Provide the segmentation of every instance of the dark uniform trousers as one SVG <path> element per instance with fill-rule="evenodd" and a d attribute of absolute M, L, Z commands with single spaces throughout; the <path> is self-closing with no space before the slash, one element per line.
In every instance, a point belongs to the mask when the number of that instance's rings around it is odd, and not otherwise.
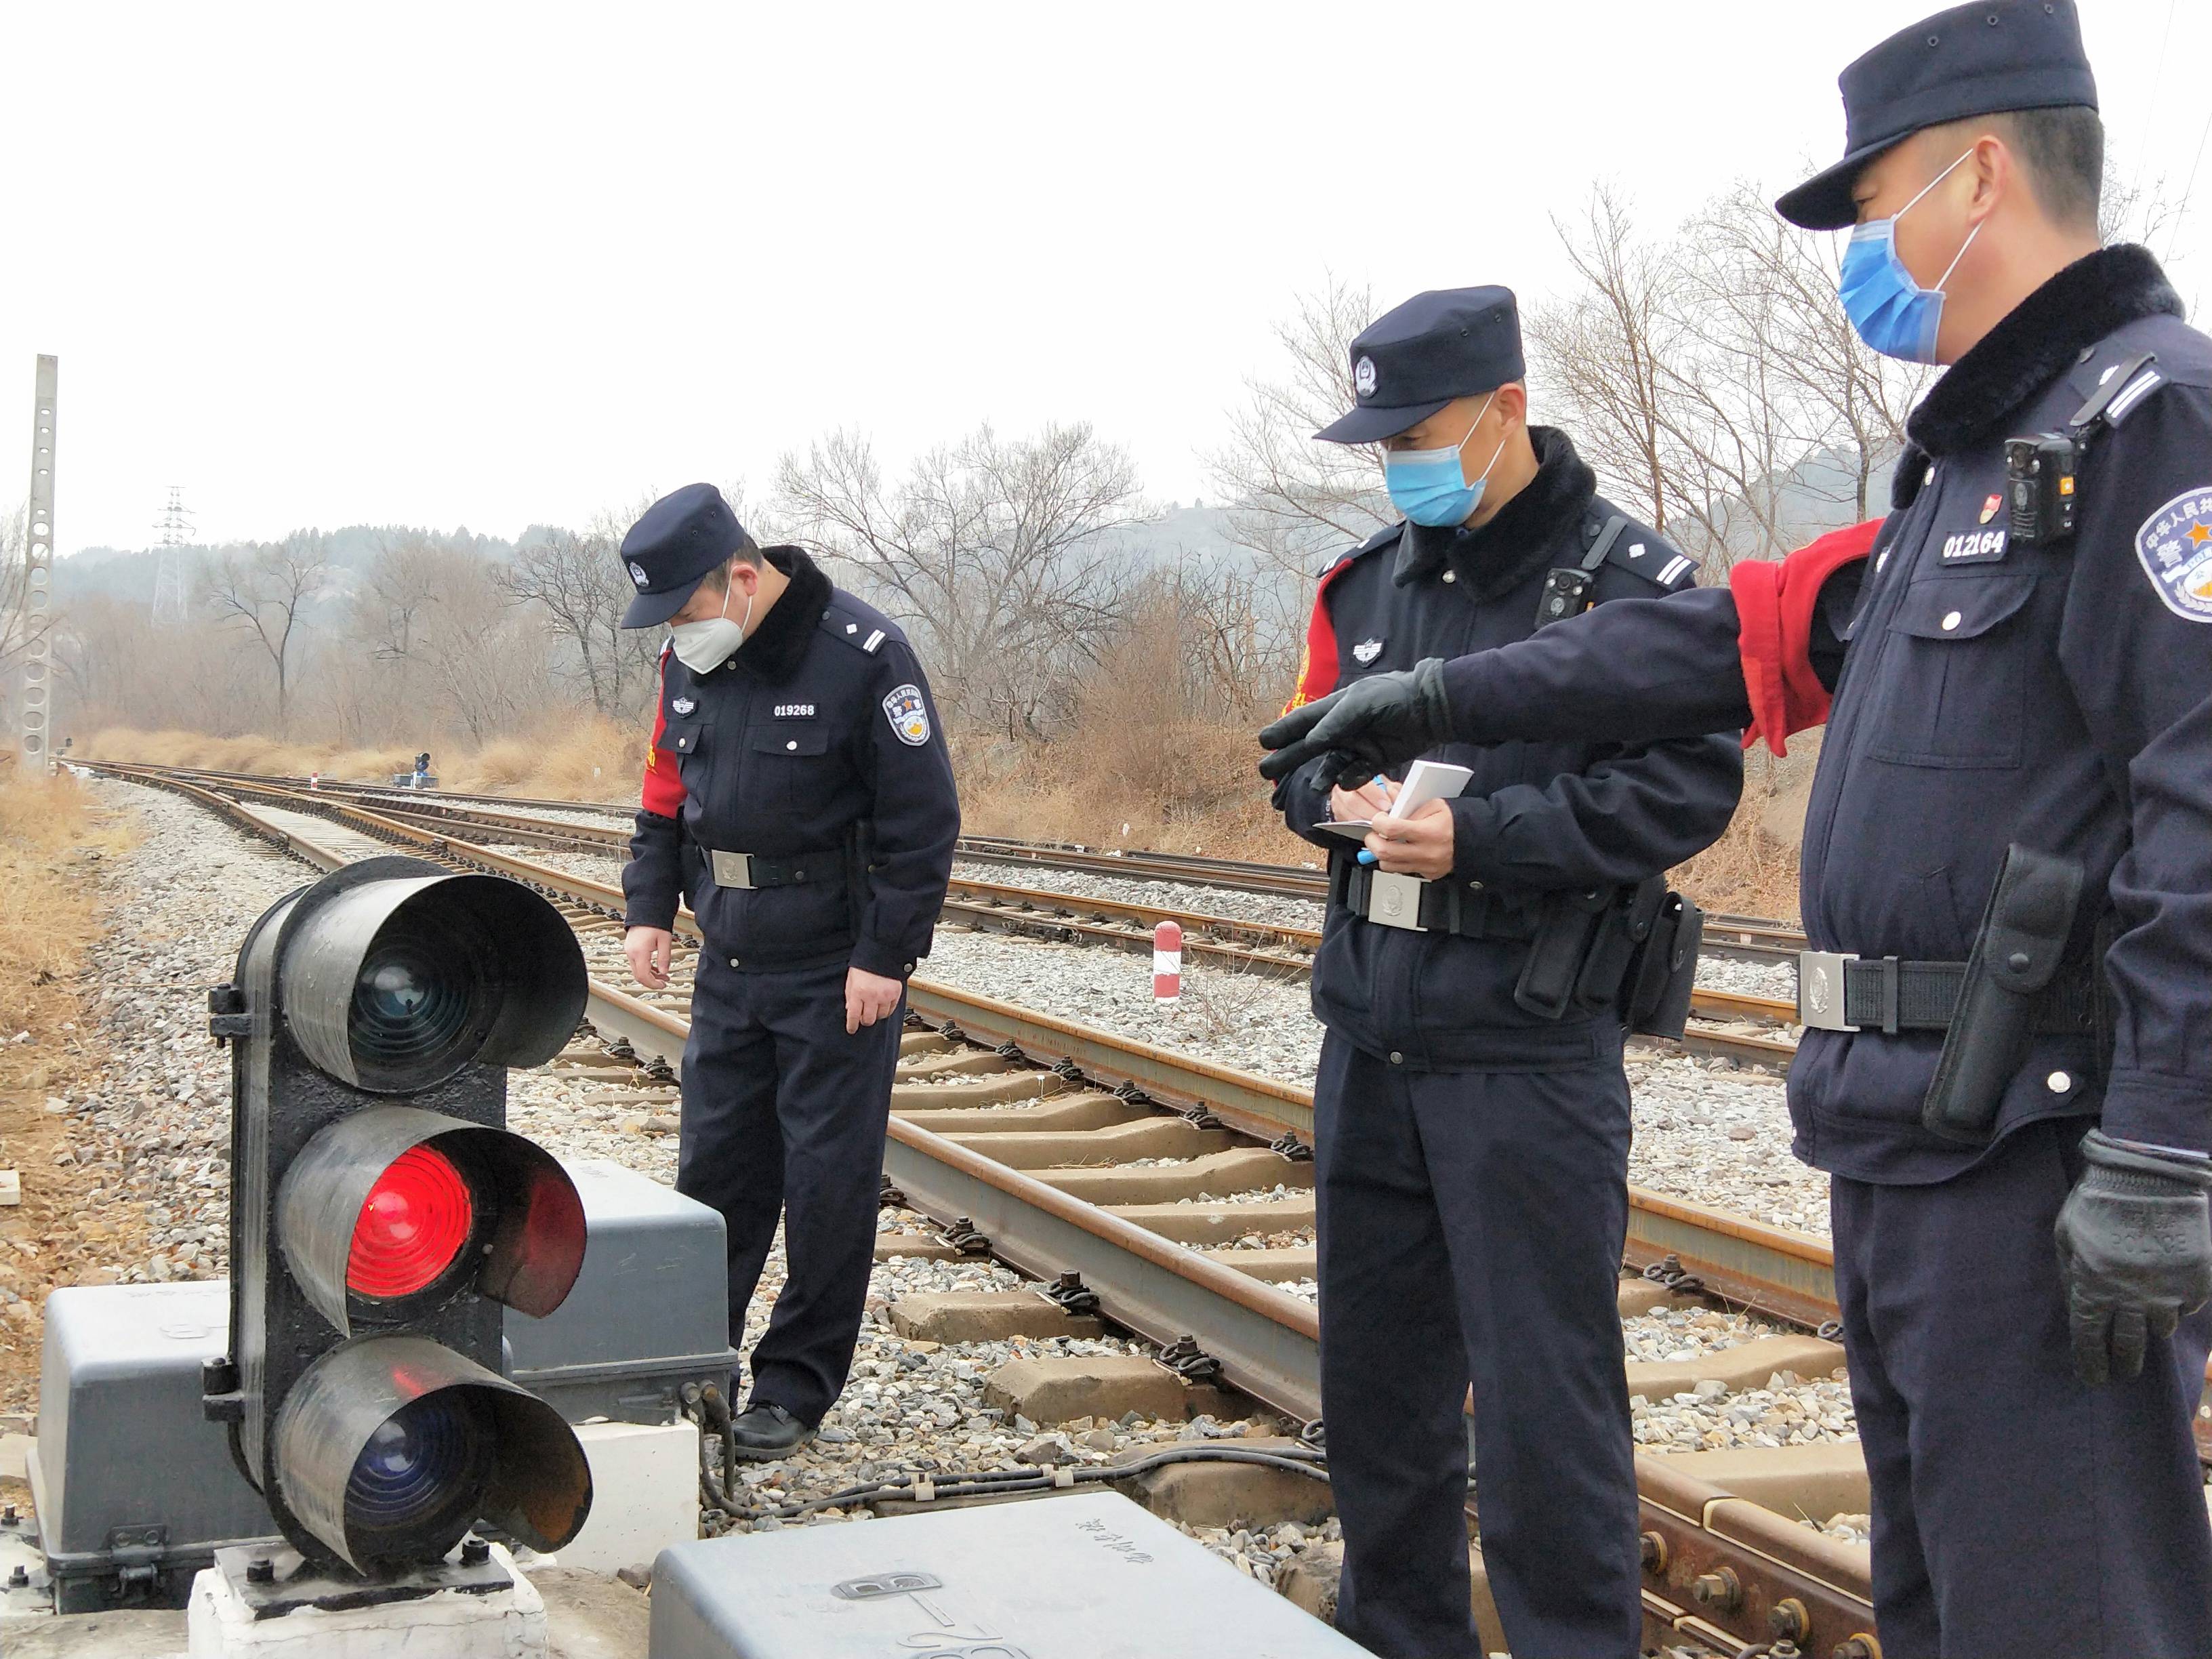
<path fill-rule="evenodd" d="M 702 952 L 684 1064 L 678 1190 L 722 1212 L 727 1230 L 729 1318 L 736 1346 L 780 1219 L 784 1217 L 787 1279 L 751 1357 L 754 1401 L 773 1402 L 812 1424 L 836 1401 L 846 1380 L 870 1279 L 889 1104 L 904 1009 L 851 1036 L 845 1031 L 844 963 L 781 972 L 733 969 Z"/>
<path fill-rule="evenodd" d="M 1620 1053 L 1566 1069 L 1416 1072 L 1370 1054 L 1331 1030 L 1322 1048 L 1315 1097 L 1323 1409 L 1334 1495 L 1347 1541 L 1336 1620 L 1343 1633 L 1392 1659 L 1479 1659 L 1483 1649 L 1470 1628 L 1463 1403 L 1472 1381 L 1480 1531 L 1489 1586 L 1517 1659 L 1625 1659 L 1640 1650 L 1639 1579 L 1632 1446 L 1616 1290 L 1625 1237 L 1631 1107 Z"/>
<path fill-rule="evenodd" d="M 2075 1376 L 2052 1231 L 2058 1208 L 2081 1171 L 2079 1118 L 2027 1124 L 1966 1173 L 1931 1185 L 1894 1185 L 1832 1178 L 1832 1226 L 1853 1400 L 1873 1487 L 1874 1556 L 1883 1659 L 1995 1659 L 2091 1654 L 2159 1659 L 2202 1654 L 2201 1635 L 2211 1626 L 2212 1541 L 2191 1426 L 2203 1387 L 2212 1306 L 2185 1320 L 2170 1342 L 2152 1340 L 2140 1377 L 2092 1389 Z"/>

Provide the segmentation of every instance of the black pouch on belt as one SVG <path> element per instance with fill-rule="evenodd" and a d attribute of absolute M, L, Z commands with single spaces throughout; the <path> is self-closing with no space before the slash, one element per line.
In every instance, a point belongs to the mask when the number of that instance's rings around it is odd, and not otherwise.
<path fill-rule="evenodd" d="M 1648 936 L 1631 967 L 1625 995 L 1625 1021 L 1631 1032 L 1679 1041 L 1683 1037 L 1690 1012 L 1702 937 L 1703 911 L 1675 892 L 1666 891 Z"/>
<path fill-rule="evenodd" d="M 2037 1029 L 2037 1001 L 2061 965 L 2086 877 L 2081 863 L 2015 845 L 2009 845 L 1970 955 L 1933 1082 L 1923 1102 L 1922 1122 L 1932 1133 L 1948 1140 L 1971 1145 L 1987 1144 L 2005 1091 L 2027 1060 Z"/>
<path fill-rule="evenodd" d="M 1571 1004 L 1595 941 L 1616 897 L 1618 890 L 1601 887 L 1594 890 L 1556 891 L 1541 901 L 1534 939 L 1513 994 L 1517 1006 L 1540 1018 L 1555 1020 L 1563 1017 Z"/>
<path fill-rule="evenodd" d="M 1595 1014 L 1623 1008 L 1623 994 L 1637 953 L 1648 940 L 1666 896 L 1664 878 L 1655 877 L 1634 886 L 1617 889 L 1591 943 L 1578 976 L 1574 1001 L 1578 1009 Z"/>

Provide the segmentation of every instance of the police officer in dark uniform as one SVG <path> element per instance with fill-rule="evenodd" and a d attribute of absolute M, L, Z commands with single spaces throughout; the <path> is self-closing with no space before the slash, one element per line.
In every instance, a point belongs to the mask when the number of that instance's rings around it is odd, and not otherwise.
<path fill-rule="evenodd" d="M 1639 1650 L 1637 1501 L 1616 1284 L 1625 1237 L 1631 1107 L 1623 1067 L 1621 923 L 1637 895 L 1662 892 L 1660 873 L 1717 837 L 1739 799 L 1741 757 L 1729 737 L 1642 745 L 1571 741 L 1435 748 L 1427 757 L 1473 769 L 1460 797 L 1392 817 L 1381 787 L 1333 793 L 1315 763 L 1282 778 L 1274 798 L 1291 830 L 1328 851 L 1333 889 L 1311 997 L 1327 1032 L 1315 1091 L 1322 1385 L 1332 1483 L 1346 1537 L 1339 1627 L 1380 1656 L 1479 1656 L 1469 1607 L 1463 1401 L 1473 1381 L 1480 1531 L 1490 1589 L 1516 1656 L 1611 1659 Z M 1562 431 L 1528 425 L 1519 325 L 1511 292 L 1492 286 L 1421 294 L 1376 321 L 1350 349 L 1358 406 L 1316 436 L 1384 447 L 1390 496 L 1406 517 L 1322 571 L 1295 702 L 1429 659 L 1504 643 L 1595 603 L 1672 594 L 1692 584 L 1693 562 L 1595 493 L 1595 477 Z M 1318 826 L 1324 821 L 1374 820 L 1363 843 Z"/>
<path fill-rule="evenodd" d="M 1827 720 L 1804 837 L 1800 1012 L 1808 1029 L 1789 1080 L 1798 1155 L 1831 1173 L 1836 1276 L 1855 1404 L 1873 1488 L 1875 1586 L 1886 1659 L 2057 1654 L 2125 1659 L 2212 1653 L 2212 1540 L 2192 1434 L 2212 1323 L 2212 355 L 2147 250 L 2098 244 L 2102 135 L 2074 8 L 2065 0 L 1977 0 L 1902 30 L 1843 72 L 1848 155 L 1778 204 L 1799 225 L 1856 228 L 1842 268 L 1841 303 L 1870 346 L 1949 367 L 1911 416 L 1889 514 L 1668 605 L 1613 605 L 1506 650 L 1416 669 L 1278 722 L 1265 770 L 1353 778 L 1443 739 L 1653 738 L 1752 724 L 1778 752 L 1790 732 Z"/>
<path fill-rule="evenodd" d="M 657 501 L 627 534 L 620 553 L 635 591 L 623 627 L 672 626 L 630 860 L 624 872 L 627 955 L 641 984 L 665 986 L 678 898 L 689 900 L 702 935 L 684 1063 L 678 1189 L 720 1210 L 727 1227 L 730 1343 L 742 1349 L 746 1312 L 780 1218 L 785 1221 L 787 1279 L 751 1359 L 753 1393 L 734 1430 L 739 1455 L 772 1459 L 804 1444 L 844 1384 L 860 1322 L 872 1256 L 881 1165 L 907 977 L 927 951 L 951 870 L 959 819 L 951 769 L 925 676 L 896 624 L 831 583 L 800 548 L 757 546 L 714 487 L 702 483 Z"/>

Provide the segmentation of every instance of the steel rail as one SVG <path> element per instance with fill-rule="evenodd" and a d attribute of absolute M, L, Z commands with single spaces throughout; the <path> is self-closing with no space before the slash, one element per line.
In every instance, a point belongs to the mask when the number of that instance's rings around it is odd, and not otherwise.
<path fill-rule="evenodd" d="M 1182 928 L 1184 953 L 1248 971 L 1297 975 L 1308 974 L 1322 939 L 1319 930 L 956 877 L 950 881 L 944 913 L 978 927 L 1142 951 L 1152 949 L 1152 930 L 1170 920 Z M 629 833 L 612 827 L 563 824 L 550 820 L 434 803 L 421 805 L 375 799 L 374 809 L 385 816 L 412 822 L 474 823 L 495 827 L 511 838 L 612 855 L 628 848 Z M 1686 1050 L 1785 1070 L 1796 1054 L 1794 1042 L 1698 1027 L 1680 1040 Z M 1698 988 L 1692 994 L 1692 1012 L 1704 1019 L 1741 1019 L 1777 1027 L 1795 1022 L 1796 1007 L 1783 1000 Z M 1239 939 L 1265 941 L 1259 947 L 1236 942 Z"/>
<path fill-rule="evenodd" d="M 1108 1318 L 1163 1343 L 1189 1334 L 1221 1364 L 1223 1378 L 1267 1404 L 1302 1419 L 1319 1413 L 1318 1311 L 1308 1304 L 916 1126 L 892 1119 L 885 1171 L 926 1213 L 990 1226 L 994 1253 L 1040 1279 L 1079 1271 Z M 1644 1616 L 1661 1628 L 1726 1647 L 1757 1641 L 1766 1612 L 1790 1597 L 1810 1617 L 1807 1636 L 1832 1644 L 1873 1627 L 1870 1591 L 1860 1554 L 1641 1453 L 1635 1458 L 1645 1553 Z M 1134 1061 L 1171 1075 L 1177 1059 L 1139 1043 L 945 988 L 916 984 L 916 1009 L 957 1009 L 964 1030 L 989 1030 L 994 1020 L 1088 1068 Z M 616 890 L 366 811 L 262 786 L 247 787 L 296 811 L 303 805 L 357 833 L 412 844 L 455 862 L 497 869 L 595 908 Z M 589 983 L 588 1018 L 639 1052 L 680 1067 L 689 1022 L 594 979 Z M 1739 1243 L 1747 1261 L 1784 1253 L 1813 1266 L 1827 1253 L 1820 1241 L 1658 1195 L 1632 1193 L 1693 1235 L 1701 1226 Z M 107 765 L 114 775 L 173 788 L 326 869 L 348 861 L 345 855 L 198 784 Z M 1255 1085 L 1249 1094 L 1291 1104 L 1307 1091 L 1188 1060 L 1182 1074 L 1201 1099 L 1231 1082 Z M 1699 1577 L 1723 1566 L 1735 1573 L 1743 1592 L 1738 1607 L 1697 1613 L 1683 1604 Z"/>

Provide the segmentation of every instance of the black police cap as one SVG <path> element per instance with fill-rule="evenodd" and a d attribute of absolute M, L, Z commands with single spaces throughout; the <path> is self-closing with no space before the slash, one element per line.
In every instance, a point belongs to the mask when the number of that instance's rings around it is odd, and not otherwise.
<path fill-rule="evenodd" d="M 1349 444 L 1371 443 L 1405 431 L 1459 398 L 1486 393 L 1523 378 L 1524 364 L 1515 295 L 1504 287 L 1487 286 L 1421 293 L 1377 319 L 1356 337 L 1350 349 L 1357 407 L 1314 435 L 1319 440 Z"/>
<path fill-rule="evenodd" d="M 1982 0 L 1938 13 L 1891 36 L 1846 67 L 1839 76 L 1847 126 L 1844 158 L 1779 198 L 1775 209 L 1786 220 L 1808 229 L 1836 229 L 1853 224 L 1857 216 L 1851 189 L 1864 163 L 1917 131 L 1977 116 L 2049 107 L 2098 106 L 2094 76 L 2084 51 L 2074 0 Z"/>
<path fill-rule="evenodd" d="M 620 551 L 627 574 L 637 591 L 619 623 L 624 629 L 643 628 L 665 623 L 682 608 L 704 577 L 726 562 L 732 555 L 753 544 L 719 490 L 711 483 L 690 484 L 656 501 L 625 535 Z"/>

